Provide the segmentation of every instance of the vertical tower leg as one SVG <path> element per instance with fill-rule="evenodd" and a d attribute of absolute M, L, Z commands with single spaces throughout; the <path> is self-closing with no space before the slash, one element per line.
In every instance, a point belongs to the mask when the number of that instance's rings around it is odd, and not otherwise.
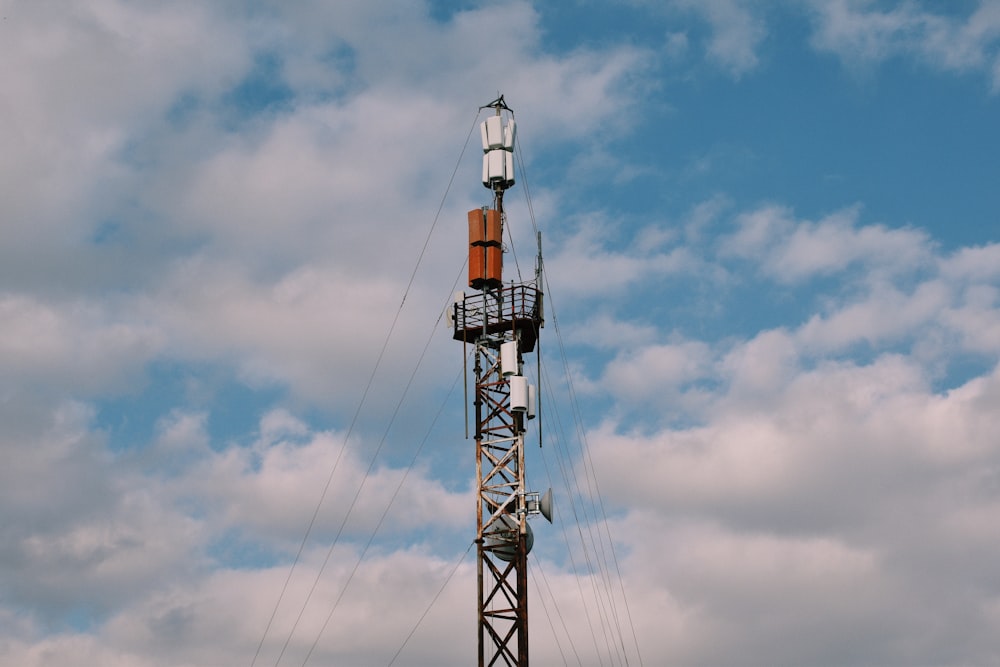
<path fill-rule="evenodd" d="M 518 653 L 519 659 L 517 664 L 521 667 L 528 667 L 528 630 L 527 587 L 527 552 L 526 535 L 522 533 L 519 537 L 517 560 L 517 586 L 518 608 L 517 618 L 518 630 Z"/>
<path fill-rule="evenodd" d="M 479 640 L 479 667 L 499 665 L 510 667 L 527 665 L 527 592 L 526 559 L 528 549 L 524 507 L 523 434 L 520 427 L 520 417 L 511 412 L 509 384 L 501 371 L 499 355 L 501 339 L 484 336 L 476 342 L 476 435 L 478 487 L 477 492 L 477 553 Z"/>

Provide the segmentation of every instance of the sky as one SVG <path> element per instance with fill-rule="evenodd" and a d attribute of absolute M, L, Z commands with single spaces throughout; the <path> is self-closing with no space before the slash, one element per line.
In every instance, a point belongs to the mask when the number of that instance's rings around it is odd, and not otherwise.
<path fill-rule="evenodd" d="M 541 426 L 528 431 L 527 475 L 532 490 L 555 489 L 555 522 L 535 521 L 529 592 L 531 657 L 536 665 L 660 665 L 950 666 L 1000 664 L 1000 57 L 1000 1 L 658 0 L 527 2 L 52 1 L 0 0 L 0 663 L 13 666 L 468 665 L 476 658 L 474 444 L 466 437 L 462 350 L 441 315 L 465 277 L 466 211 L 491 202 L 480 182 L 479 107 L 503 94 L 518 123 L 517 182 L 507 195 L 506 278 L 531 277 L 538 231 L 542 232 L 547 323 L 541 337 Z"/>

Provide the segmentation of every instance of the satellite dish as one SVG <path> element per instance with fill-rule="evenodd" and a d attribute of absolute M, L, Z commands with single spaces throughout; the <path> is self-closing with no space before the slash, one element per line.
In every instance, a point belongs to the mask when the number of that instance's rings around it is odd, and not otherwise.
<path fill-rule="evenodd" d="M 497 519 L 492 529 L 484 534 L 484 544 L 497 558 L 506 562 L 511 562 L 516 558 L 520 524 L 517 518 L 511 514 L 503 514 Z M 525 554 L 530 553 L 533 545 L 533 532 L 529 524 L 525 524 L 526 529 L 525 538 Z"/>
<path fill-rule="evenodd" d="M 547 519 L 552 524 L 552 511 L 553 507 L 552 504 L 553 500 L 551 486 L 541 498 L 539 502 L 539 510 L 543 517 Z"/>

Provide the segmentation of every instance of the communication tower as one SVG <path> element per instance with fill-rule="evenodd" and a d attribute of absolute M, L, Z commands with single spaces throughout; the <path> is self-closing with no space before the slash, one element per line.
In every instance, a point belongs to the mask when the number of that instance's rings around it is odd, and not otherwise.
<path fill-rule="evenodd" d="M 543 321 L 540 252 L 533 282 L 505 284 L 502 276 L 504 212 L 503 195 L 514 183 L 514 148 L 516 124 L 502 96 L 481 108 L 495 111 L 481 125 L 483 152 L 482 182 L 493 194 L 492 205 L 468 211 L 469 243 L 469 286 L 474 292 L 457 294 L 451 315 L 455 339 L 474 346 L 474 397 L 477 500 L 478 647 L 480 667 L 499 665 L 526 667 L 528 663 L 527 555 L 533 545 L 533 536 L 527 516 L 541 514 L 551 522 L 551 489 L 544 496 L 525 490 L 525 441 L 526 424 L 536 416 L 537 390 L 524 374 L 524 355 L 535 350 Z"/>

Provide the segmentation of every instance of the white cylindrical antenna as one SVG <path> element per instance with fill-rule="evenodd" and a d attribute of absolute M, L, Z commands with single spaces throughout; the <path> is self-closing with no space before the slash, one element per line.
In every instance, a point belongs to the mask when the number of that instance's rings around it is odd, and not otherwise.
<path fill-rule="evenodd" d="M 510 404 L 512 412 L 527 412 L 529 404 L 529 389 L 526 377 L 519 375 L 514 375 L 509 378 L 510 388 Z"/>
<path fill-rule="evenodd" d="M 501 372 L 504 377 L 515 375 L 519 373 L 517 340 L 511 340 L 501 344 L 500 354 L 501 362 Z"/>
<path fill-rule="evenodd" d="M 537 403 L 536 388 L 534 384 L 528 384 L 528 391 L 527 418 L 530 420 L 535 418 L 536 414 L 536 405 Z"/>

